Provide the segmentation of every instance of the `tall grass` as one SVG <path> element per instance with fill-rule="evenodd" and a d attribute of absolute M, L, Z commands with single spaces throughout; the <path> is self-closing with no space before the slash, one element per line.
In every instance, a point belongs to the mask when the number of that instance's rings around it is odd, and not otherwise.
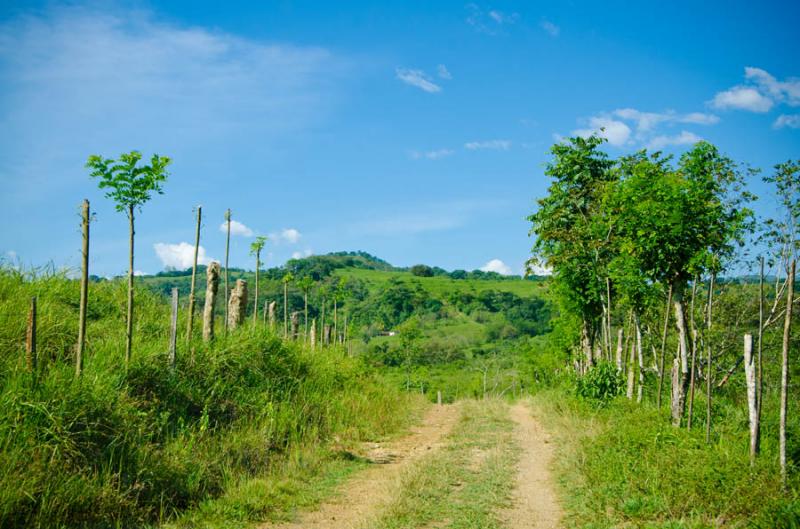
<path fill-rule="evenodd" d="M 198 341 L 179 347 L 177 367 L 173 372 L 167 367 L 168 306 L 164 299 L 148 290 L 138 289 L 133 358 L 127 369 L 124 363 L 124 327 L 125 285 L 121 282 L 101 282 L 90 285 L 88 344 L 83 377 L 75 378 L 72 358 L 77 336 L 78 283 L 61 274 L 37 274 L 2 268 L 0 272 L 0 527 L 123 527 L 163 521 L 260 476 L 267 475 L 301 447 L 335 440 L 339 444 L 383 436 L 405 424 L 410 414 L 409 397 L 388 387 L 358 359 L 351 358 L 338 349 L 311 351 L 298 344 L 285 342 L 261 328 L 246 327 L 208 345 Z M 24 339 L 29 297 L 39 296 L 39 365 L 37 374 L 24 371 Z M 257 519 L 268 517 L 268 504 L 246 514 Z"/>

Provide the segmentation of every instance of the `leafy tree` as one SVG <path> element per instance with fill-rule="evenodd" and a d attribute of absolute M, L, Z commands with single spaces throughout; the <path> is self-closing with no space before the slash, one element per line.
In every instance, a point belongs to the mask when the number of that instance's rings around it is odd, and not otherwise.
<path fill-rule="evenodd" d="M 261 264 L 260 259 L 260 255 L 268 239 L 266 236 L 259 236 L 250 244 L 250 254 L 256 257 L 255 279 L 254 298 L 253 325 L 255 325 L 257 321 L 259 297 L 259 272 Z"/>
<path fill-rule="evenodd" d="M 563 310 L 576 312 L 581 318 L 581 346 L 587 367 L 594 365 L 594 349 L 598 319 L 603 310 L 603 299 L 607 286 L 606 279 L 607 243 L 600 213 L 603 188 L 616 177 L 610 169 L 614 163 L 599 149 L 605 140 L 596 136 L 586 138 L 575 137 L 554 145 L 551 149 L 553 160 L 546 165 L 545 174 L 552 179 L 547 196 L 539 200 L 537 211 L 527 218 L 532 224 L 530 234 L 536 237 L 529 264 L 545 265 L 553 269 L 553 285 Z"/>
<path fill-rule="evenodd" d="M 410 267 L 410 273 L 415 276 L 422 277 L 432 277 L 434 274 L 434 270 L 429 266 L 422 264 L 418 264 Z"/>
<path fill-rule="evenodd" d="M 149 165 L 138 165 L 143 155 L 137 151 L 120 154 L 118 160 L 93 155 L 89 156 L 86 167 L 91 170 L 90 177 L 99 179 L 99 188 L 107 190 L 105 196 L 113 200 L 117 211 L 126 213 L 129 221 L 129 262 L 128 285 L 128 300 L 126 326 L 126 342 L 125 361 L 129 362 L 131 357 L 134 309 L 134 220 L 136 208 L 140 210 L 142 205 L 150 200 L 152 193 L 163 194 L 162 186 L 168 177 L 167 167 L 171 162 L 170 158 L 153 154 Z"/>

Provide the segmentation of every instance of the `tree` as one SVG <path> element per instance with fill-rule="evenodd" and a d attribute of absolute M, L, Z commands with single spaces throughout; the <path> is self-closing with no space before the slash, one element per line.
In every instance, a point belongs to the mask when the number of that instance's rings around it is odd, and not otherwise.
<path fill-rule="evenodd" d="M 410 267 L 410 273 L 415 276 L 422 277 L 432 277 L 434 274 L 433 269 L 429 266 L 422 264 L 418 264 Z"/>
<path fill-rule="evenodd" d="M 117 211 L 126 213 L 129 223 L 129 251 L 128 296 L 126 328 L 126 342 L 125 359 L 127 364 L 131 358 L 134 309 L 134 218 L 136 209 L 141 210 L 141 206 L 150 200 L 152 193 L 163 194 L 162 187 L 168 176 L 167 168 L 172 159 L 153 154 L 149 165 L 138 165 L 143 155 L 137 151 L 120 154 L 119 160 L 104 158 L 98 155 L 91 155 L 88 159 L 86 167 L 91 169 L 90 177 L 99 179 L 99 188 L 108 190 L 104 196 L 113 200 Z"/>
<path fill-rule="evenodd" d="M 188 309 L 186 341 L 190 342 L 193 332 L 193 325 L 196 300 L 195 297 L 196 281 L 196 277 L 200 237 L 200 233 L 202 218 L 202 208 L 199 204 L 196 209 L 196 235 L 195 240 L 190 291 Z"/>
<path fill-rule="evenodd" d="M 259 272 L 261 264 L 260 259 L 261 252 L 263 249 L 268 239 L 264 236 L 259 236 L 251 243 L 250 250 L 250 254 L 256 257 L 255 279 L 254 298 L 253 325 L 257 323 L 258 304 L 259 284 Z"/>
<path fill-rule="evenodd" d="M 581 347 L 587 368 L 595 364 L 594 351 L 599 316 L 603 313 L 603 301 L 607 287 L 606 283 L 608 250 L 600 208 L 604 187 L 617 176 L 610 169 L 614 163 L 599 149 L 605 140 L 597 136 L 587 138 L 575 137 L 556 144 L 551 149 L 553 160 L 547 164 L 545 172 L 552 180 L 546 197 L 538 201 L 538 210 L 527 219 L 532 223 L 530 234 L 536 237 L 529 265 L 545 265 L 553 270 L 553 286 L 563 311 L 579 313 L 581 321 Z"/>
<path fill-rule="evenodd" d="M 314 280 L 309 276 L 304 276 L 299 278 L 297 282 L 298 286 L 303 293 L 304 297 L 304 335 L 307 339 L 308 335 L 308 294 L 310 290 L 314 284 Z"/>
<path fill-rule="evenodd" d="M 679 338 L 679 351 L 675 364 L 676 382 L 673 387 L 672 421 L 678 426 L 683 416 L 689 380 L 689 347 L 684 292 L 688 280 L 696 274 L 719 271 L 720 264 L 732 253 L 736 243 L 741 241 L 749 226 L 750 210 L 743 205 L 751 196 L 741 191 L 742 175 L 736 164 L 720 154 L 714 146 L 706 142 L 700 142 L 681 157 L 677 170 L 670 167 L 670 160 L 657 153 L 649 155 L 644 151 L 622 160 L 622 178 L 611 198 L 615 233 L 625 241 L 624 251 L 637 261 L 643 275 L 649 280 L 667 286 L 672 292 L 674 312 Z"/>

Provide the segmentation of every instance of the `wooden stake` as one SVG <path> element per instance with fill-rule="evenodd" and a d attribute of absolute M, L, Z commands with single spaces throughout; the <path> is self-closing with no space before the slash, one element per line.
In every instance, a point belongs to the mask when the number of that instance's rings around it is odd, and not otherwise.
<path fill-rule="evenodd" d="M 750 462 L 751 466 L 755 466 L 755 459 L 757 451 L 757 424 L 758 420 L 757 413 L 758 406 L 757 401 L 756 368 L 752 352 L 753 340 L 752 334 L 744 334 L 744 366 L 746 378 L 746 385 L 750 431 Z"/>
<path fill-rule="evenodd" d="M 207 342 L 214 339 L 215 307 L 219 281 L 220 266 L 218 262 L 214 261 L 207 266 L 207 287 L 204 306 L 203 319 L 203 340 Z"/>
<path fill-rule="evenodd" d="M 660 354 L 659 369 L 659 377 L 657 391 L 657 408 L 660 409 L 662 400 L 662 391 L 664 379 L 665 348 L 669 322 L 670 312 L 670 308 L 672 301 L 672 284 L 669 287 L 665 311 Z"/>
<path fill-rule="evenodd" d="M 195 296 L 196 276 L 199 246 L 202 211 L 202 207 L 198 205 L 197 208 L 197 214 L 196 233 L 193 264 L 189 301 L 186 341 L 190 343 L 193 333 L 193 324 L 195 305 Z"/>
<path fill-rule="evenodd" d="M 709 287 L 707 309 L 707 327 L 708 335 L 705 341 L 707 353 L 706 382 L 706 443 L 710 442 L 711 425 L 712 415 L 712 380 L 713 376 L 712 363 L 711 331 L 712 325 L 713 292 L 715 283 L 715 273 L 712 272 L 709 283 Z"/>
<path fill-rule="evenodd" d="M 227 227 L 225 263 L 224 286 L 225 290 L 224 308 L 225 312 L 224 325 L 224 331 L 227 336 L 228 328 L 228 307 L 230 290 L 229 289 L 229 259 L 230 241 L 231 219 L 231 210 L 227 208 L 225 216 Z"/>
<path fill-rule="evenodd" d="M 86 337 L 86 326 L 88 295 L 88 291 L 89 245 L 89 237 L 90 207 L 88 199 L 84 199 L 82 206 L 82 270 L 80 290 L 79 320 L 78 339 L 75 362 L 76 376 L 80 376 L 83 369 L 83 361 Z"/>
<path fill-rule="evenodd" d="M 174 370 L 176 363 L 176 353 L 177 331 L 178 309 L 179 293 L 177 287 L 172 287 L 172 297 L 171 310 L 170 339 L 168 361 L 170 368 Z"/>
<path fill-rule="evenodd" d="M 35 373 L 37 369 L 37 345 L 36 341 L 37 327 L 37 299 L 34 295 L 31 299 L 28 317 L 28 321 L 26 337 L 26 364 L 27 370 L 31 373 Z"/>

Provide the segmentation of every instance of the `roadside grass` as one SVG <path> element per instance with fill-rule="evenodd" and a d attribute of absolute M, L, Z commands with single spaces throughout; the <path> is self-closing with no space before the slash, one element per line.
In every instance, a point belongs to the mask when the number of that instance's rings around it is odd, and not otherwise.
<path fill-rule="evenodd" d="M 126 294 L 124 280 L 94 283 L 90 287 L 88 348 L 83 376 L 75 378 L 72 357 L 77 335 L 78 283 L 58 273 L 33 274 L 0 268 L 0 527 L 138 527 L 170 522 L 211 527 L 222 519 L 244 523 L 289 515 L 294 509 L 314 503 L 360 463 L 347 457 L 347 448 L 358 442 L 383 438 L 406 427 L 421 404 L 419 397 L 392 389 L 375 370 L 338 348 L 312 351 L 298 343 L 285 342 L 261 327 L 246 326 L 208 345 L 196 339 L 187 345 L 180 335 L 177 367 L 173 372 L 166 364 L 169 312 L 167 300 L 146 288 L 138 288 L 133 357 L 130 366 L 124 367 L 124 313 Z M 34 294 L 39 298 L 39 368 L 33 377 L 24 368 L 24 341 L 28 302 Z M 184 309 L 177 328 L 185 329 Z"/>
<path fill-rule="evenodd" d="M 672 427 L 664 414 L 648 403 L 640 406 L 621 397 L 603 406 L 578 398 L 563 388 L 541 390 L 532 397 L 535 413 L 555 438 L 557 447 L 555 466 L 567 515 L 566 526 L 590 529 L 643 527 L 648 528 L 679 528 L 746 527 L 782 529 L 800 527 L 800 503 L 797 492 L 798 479 L 793 475 L 787 492 L 781 491 L 775 445 L 765 438 L 762 455 L 752 470 L 749 465 L 747 431 L 741 425 L 742 412 L 719 401 L 712 444 L 706 445 L 702 421 L 690 432 Z"/>
<path fill-rule="evenodd" d="M 496 513 L 510 502 L 516 464 L 520 453 L 512 438 L 513 423 L 508 416 L 508 407 L 500 400 L 489 399 L 484 401 L 463 401 L 460 420 L 449 436 L 445 439 L 446 445 L 425 457 L 404 475 L 399 493 L 379 517 L 366 525 L 371 529 L 406 529 L 424 527 L 459 529 L 479 527 L 489 529 L 502 527 Z"/>

